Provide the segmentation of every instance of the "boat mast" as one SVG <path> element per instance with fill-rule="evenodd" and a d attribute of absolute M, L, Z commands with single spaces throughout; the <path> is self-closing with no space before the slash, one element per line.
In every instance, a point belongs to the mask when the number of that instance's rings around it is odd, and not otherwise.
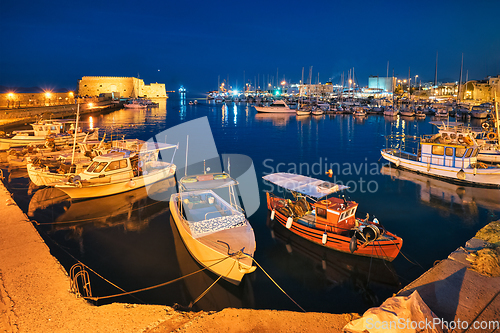
<path fill-rule="evenodd" d="M 73 134 L 74 136 L 73 147 L 72 154 L 72 158 L 71 162 L 72 166 L 74 164 L 74 160 L 76 145 L 78 129 L 79 113 L 80 105 L 78 102 L 77 107 L 76 124 L 75 129 Z"/>
<path fill-rule="evenodd" d="M 500 130 L 500 126 L 498 110 L 498 104 L 496 90 L 494 95 L 495 97 L 495 114 L 496 118 L 495 120 L 497 132 L 497 140 L 499 146 L 500 144 L 500 136 L 499 138 Z"/>
<path fill-rule="evenodd" d="M 187 172 L 188 166 L 187 164 L 188 160 L 188 147 L 189 139 L 189 135 L 187 135 L 186 151 L 185 167 L 185 176 L 187 176 Z"/>

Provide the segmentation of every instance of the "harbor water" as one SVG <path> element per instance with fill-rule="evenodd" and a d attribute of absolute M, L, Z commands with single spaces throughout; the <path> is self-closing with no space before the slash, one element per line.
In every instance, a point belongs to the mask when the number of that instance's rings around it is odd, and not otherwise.
<path fill-rule="evenodd" d="M 148 139 L 166 129 L 190 120 L 207 116 L 219 154 L 243 154 L 252 158 L 259 184 L 260 208 L 249 219 L 255 233 L 256 243 L 255 260 L 291 298 L 307 311 L 340 313 L 353 312 L 361 313 L 370 307 L 377 306 L 469 239 L 482 227 L 500 216 L 500 190 L 458 185 L 388 166 L 380 157 L 380 149 L 385 147 L 385 135 L 392 134 L 418 135 L 436 133 L 435 126 L 429 123 L 431 117 L 421 120 L 371 115 L 359 118 L 346 114 L 298 117 L 294 114 L 260 114 L 248 103 L 217 104 L 202 100 L 193 106 L 176 94 L 156 108 L 137 110 L 120 110 L 84 119 L 114 137 Z M 37 228 L 54 255 L 68 271 L 79 260 L 124 290 L 131 291 L 167 282 L 201 269 L 185 247 L 170 216 L 168 202 L 151 199 L 143 188 L 113 196 L 73 202 L 62 192 L 56 189 L 31 187 L 25 170 L 12 168 L 2 162 L 7 187 L 14 193 L 14 199 L 30 218 L 39 224 Z M 391 263 L 337 252 L 306 241 L 270 220 L 265 201 L 265 191 L 271 188 L 260 177 L 272 172 L 292 172 L 350 186 L 345 196 L 359 203 L 358 217 L 375 216 L 385 228 L 403 238 L 401 254 Z M 221 280 L 202 298 L 194 304 L 194 309 L 219 310 L 226 307 L 289 310 L 300 310 L 268 277 L 260 268 L 246 276 L 239 287 Z M 204 271 L 167 285 L 132 295 L 103 300 L 96 303 L 118 302 L 158 304 L 187 306 L 201 295 L 217 278 L 214 274 Z M 90 272 L 93 296 L 116 295 L 122 291 Z M 175 191 L 175 181 L 171 179 L 157 184 L 154 190 L 165 198 Z M 333 174 L 330 178 L 326 173 L 330 168 Z"/>

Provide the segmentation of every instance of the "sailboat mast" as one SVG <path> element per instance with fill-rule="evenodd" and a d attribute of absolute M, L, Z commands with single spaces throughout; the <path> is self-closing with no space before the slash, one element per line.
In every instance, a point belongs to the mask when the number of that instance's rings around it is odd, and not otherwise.
<path fill-rule="evenodd" d="M 71 162 L 72 166 L 74 164 L 74 160 L 76 145 L 78 129 L 79 115 L 80 105 L 78 102 L 77 107 L 76 124 L 73 135 L 74 135 L 73 147 L 72 154 L 72 158 Z"/>

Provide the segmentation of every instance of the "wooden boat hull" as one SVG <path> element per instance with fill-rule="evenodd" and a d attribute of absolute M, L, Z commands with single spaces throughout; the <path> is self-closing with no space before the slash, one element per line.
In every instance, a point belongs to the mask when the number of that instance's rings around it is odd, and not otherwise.
<path fill-rule="evenodd" d="M 121 193 L 149 185 L 162 180 L 172 177 L 175 173 L 176 167 L 172 165 L 172 167 L 159 170 L 142 176 L 134 177 L 121 181 L 109 183 L 92 183 L 88 185 L 83 185 L 80 187 L 74 184 L 69 183 L 61 184 L 56 184 L 55 186 L 66 193 L 73 199 L 82 199 L 106 196 Z"/>
<path fill-rule="evenodd" d="M 453 167 L 430 164 L 423 162 L 406 159 L 390 154 L 391 149 L 384 149 L 380 151 L 383 158 L 399 167 L 420 173 L 440 178 L 445 178 L 457 182 L 488 186 L 500 186 L 500 168 L 475 169 L 470 167 L 462 169 L 458 167 Z M 459 179 L 459 171 L 464 176 Z"/>
<path fill-rule="evenodd" d="M 393 261 L 399 253 L 402 246 L 403 240 L 399 237 L 388 232 L 385 232 L 393 239 L 381 240 L 377 240 L 364 244 L 361 240 L 357 239 L 357 249 L 353 252 L 350 251 L 350 247 L 351 237 L 346 236 L 331 232 L 310 227 L 300 223 L 294 220 L 289 230 L 294 233 L 310 241 L 341 252 L 347 253 L 351 253 L 355 255 L 378 258 L 389 261 Z M 283 215 L 279 210 L 275 210 L 274 218 L 282 225 L 286 227 L 288 216 Z M 277 206 L 275 202 L 283 199 L 272 197 L 267 192 L 267 204 L 270 211 Z M 323 234 L 327 234 L 327 242 L 323 244 Z"/>
<path fill-rule="evenodd" d="M 173 194 L 170 199 L 169 205 L 171 215 L 182 239 L 188 250 L 196 261 L 207 268 L 214 273 L 222 277 L 233 284 L 239 285 L 244 275 L 253 272 L 256 267 L 252 265 L 252 258 L 242 254 L 233 256 L 228 256 L 228 252 L 232 253 L 241 249 L 233 249 L 228 242 L 222 243 L 222 240 L 227 240 L 227 236 L 230 232 L 233 237 L 238 237 L 238 232 L 245 234 L 252 230 L 248 220 L 245 226 L 220 231 L 213 233 L 211 238 L 214 239 L 213 235 L 220 234 L 221 243 L 208 240 L 203 237 L 197 238 L 193 237 L 189 229 L 188 223 L 181 214 L 179 210 L 179 194 Z M 253 243 L 254 248 L 244 250 L 252 255 L 255 249 L 255 240 Z"/>

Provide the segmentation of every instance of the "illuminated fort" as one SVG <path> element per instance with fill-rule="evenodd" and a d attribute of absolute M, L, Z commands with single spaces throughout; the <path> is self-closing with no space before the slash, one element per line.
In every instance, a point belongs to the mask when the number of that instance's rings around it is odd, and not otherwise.
<path fill-rule="evenodd" d="M 102 94 L 113 94 L 114 99 L 122 97 L 129 98 L 136 98 L 140 97 L 153 98 L 167 98 L 165 84 L 157 83 L 152 83 L 148 85 L 145 85 L 143 80 L 135 77 L 118 77 L 96 76 L 85 76 L 80 80 L 78 81 L 77 94 L 80 96 L 98 96 Z"/>

